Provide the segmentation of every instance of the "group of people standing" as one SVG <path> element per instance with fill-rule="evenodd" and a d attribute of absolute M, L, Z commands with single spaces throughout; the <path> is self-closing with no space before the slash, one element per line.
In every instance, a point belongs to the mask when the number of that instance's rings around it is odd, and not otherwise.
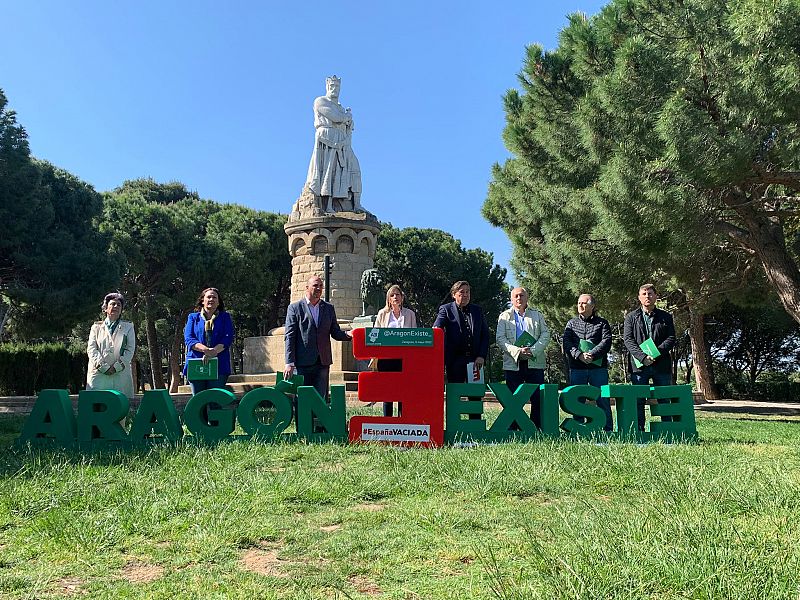
<path fill-rule="evenodd" d="M 324 398 L 328 395 L 330 366 L 333 361 L 331 339 L 346 341 L 352 339 L 350 333 L 341 329 L 333 305 L 321 299 L 324 286 L 320 277 L 314 276 L 308 280 L 303 298 L 289 305 L 285 325 L 285 379 L 297 373 Z M 503 354 L 503 369 L 507 386 L 515 392 L 522 383 L 534 384 L 536 389 L 531 396 L 531 420 L 540 428 L 540 405 L 538 385 L 544 383 L 545 351 L 551 336 L 541 312 L 529 306 L 527 290 L 519 286 L 511 291 L 510 307 L 499 315 L 495 339 Z M 630 358 L 632 383 L 643 385 L 669 385 L 672 381 L 671 351 L 675 344 L 674 321 L 669 313 L 656 307 L 658 295 L 653 283 L 640 286 L 638 294 L 640 306 L 625 316 L 623 340 Z M 448 383 L 462 383 L 471 380 L 469 368 L 477 378 L 487 359 L 489 351 L 489 329 L 480 306 L 471 302 L 471 285 L 464 280 L 453 283 L 450 292 L 453 301 L 440 306 L 433 326 L 442 328 L 445 335 L 444 360 Z M 89 359 L 87 389 L 113 389 L 133 398 L 134 390 L 131 369 L 136 343 L 133 323 L 121 319 L 125 301 L 121 294 L 114 292 L 106 295 L 102 304 L 104 319 L 93 324 L 87 348 Z M 190 381 L 193 395 L 205 389 L 224 387 L 231 372 L 230 348 L 235 338 L 234 325 L 217 288 L 205 288 L 197 299 L 195 311 L 189 314 L 184 330 L 186 353 L 185 376 L 190 359 L 218 360 L 217 379 Z M 563 338 L 563 350 L 569 370 L 569 385 L 587 384 L 599 387 L 608 384 L 608 354 L 611 349 L 612 335 L 608 321 L 597 314 L 596 299 L 590 294 L 581 294 L 577 300 L 577 315 L 567 323 Z M 399 285 L 392 285 L 386 293 L 386 304 L 377 314 L 375 326 L 415 328 L 418 324 L 415 312 L 404 306 L 405 295 Z M 375 365 L 378 371 L 400 371 L 400 359 L 381 359 Z M 599 398 L 598 405 L 606 414 L 605 431 L 613 430 L 612 413 L 608 398 Z M 643 430 L 645 426 L 644 400 L 638 405 L 638 427 Z M 393 403 L 384 403 L 384 416 L 393 416 Z"/>
<path fill-rule="evenodd" d="M 131 365 L 135 353 L 136 339 L 133 324 L 121 318 L 125 302 L 123 295 L 113 291 L 105 296 L 101 305 L 105 318 L 92 324 L 87 347 L 89 361 L 87 373 L 87 390 L 116 390 L 131 398 L 135 395 Z M 205 389 L 224 388 L 231 371 L 230 348 L 234 340 L 235 333 L 232 318 L 225 308 L 220 292 L 215 288 L 205 288 L 197 299 L 194 312 L 189 313 L 184 330 L 184 337 L 186 345 L 186 361 L 183 372 L 186 376 L 189 359 L 200 359 L 206 361 L 216 358 L 218 362 L 217 379 L 189 381 L 193 395 Z"/>
<path fill-rule="evenodd" d="M 535 384 L 537 388 L 531 396 L 531 420 L 540 428 L 540 403 L 538 385 L 544 383 L 545 349 L 551 338 L 542 313 L 528 305 L 528 293 L 520 286 L 511 291 L 511 308 L 501 313 L 498 320 L 496 340 L 503 353 L 503 367 L 506 383 L 513 393 L 523 383 Z M 658 295 L 654 284 L 643 284 L 638 293 L 640 307 L 628 313 L 624 320 L 623 341 L 631 361 L 631 380 L 633 384 L 661 386 L 672 383 L 672 364 L 670 353 L 676 342 L 674 323 L 671 314 L 656 307 Z M 568 321 L 563 336 L 563 349 L 569 372 L 569 385 L 587 384 L 600 387 L 609 383 L 608 356 L 612 343 L 611 328 L 607 320 L 597 314 L 595 297 L 590 294 L 581 294 L 577 301 L 577 315 Z M 455 307 L 464 315 L 470 315 L 471 324 L 467 329 L 487 331 L 480 308 L 469 305 L 469 285 L 465 282 L 458 282 L 462 287 L 453 295 Z M 448 323 L 438 318 L 434 326 L 446 325 L 446 360 L 449 382 L 451 369 L 455 374 L 466 360 L 461 354 L 466 347 L 462 345 L 458 352 L 451 349 L 448 363 L 447 340 L 459 338 L 457 331 L 464 319 L 450 319 Z M 613 431 L 612 413 L 609 399 L 601 397 L 597 403 L 605 414 L 604 431 Z M 637 406 L 638 429 L 645 430 L 645 399 L 640 399 Z M 478 355 L 467 355 L 467 359 L 473 356 L 476 363 L 485 361 L 488 351 L 488 344 L 476 346 Z M 452 312 L 450 305 L 441 308 L 439 316 Z M 459 361 L 455 360 L 454 354 L 459 355 Z"/>
<path fill-rule="evenodd" d="M 305 383 L 316 388 L 321 397 L 327 397 L 330 365 L 332 364 L 331 339 L 342 341 L 351 339 L 351 335 L 339 327 L 333 305 L 322 300 L 323 282 L 317 275 L 307 280 L 305 297 L 289 305 L 285 326 L 285 365 L 284 378 L 288 379 L 295 373 L 303 375 Z M 448 382 L 466 382 L 468 362 L 474 362 L 478 370 L 485 363 L 489 345 L 489 332 L 480 307 L 470 303 L 470 286 L 465 280 L 453 285 L 451 292 L 454 302 L 441 306 L 433 326 L 445 329 L 445 365 Z M 416 313 L 404 305 L 405 296 L 399 285 L 393 285 L 387 290 L 385 306 L 378 311 L 374 326 L 392 328 L 418 328 Z M 373 364 L 378 371 L 397 371 L 401 369 L 401 359 L 379 359 Z M 383 408 L 383 416 L 393 416 L 393 403 L 385 402 Z"/>
<path fill-rule="evenodd" d="M 314 386 L 322 397 L 327 397 L 330 366 L 332 362 L 331 339 L 342 341 L 350 339 L 350 334 L 339 327 L 333 305 L 322 300 L 323 282 L 316 276 L 308 280 L 304 298 L 290 305 L 287 314 L 285 332 L 285 377 L 289 378 L 296 372 L 304 376 L 306 383 Z M 528 292 L 518 286 L 511 291 L 511 307 L 499 315 L 495 339 L 503 354 L 503 369 L 507 386 L 515 392 L 521 383 L 536 384 L 536 389 L 531 396 L 531 420 L 540 428 L 540 406 L 538 385 L 544 383 L 545 351 L 551 337 L 542 313 L 528 305 Z M 671 351 L 675 343 L 675 331 L 672 315 L 656 307 L 658 295 L 654 284 L 644 284 L 639 290 L 640 307 L 630 312 L 624 320 L 624 344 L 631 358 L 632 384 L 670 385 L 672 377 Z M 448 383 L 463 383 L 470 380 L 469 364 L 477 376 L 487 360 L 490 343 L 488 326 L 480 307 L 471 302 L 471 285 L 463 280 L 454 283 L 449 292 L 453 301 L 440 306 L 433 327 L 441 327 L 445 334 L 444 363 Z M 599 387 L 608 384 L 608 354 L 611 349 L 612 335 L 608 321 L 597 314 L 595 298 L 590 294 L 581 294 L 577 301 L 577 315 L 567 323 L 563 338 L 563 348 L 569 369 L 569 385 L 587 384 Z M 378 313 L 375 325 L 379 327 L 418 327 L 416 314 L 404 305 L 405 296 L 400 286 L 394 285 L 387 290 L 386 305 Z M 597 402 L 606 415 L 604 430 L 613 430 L 612 410 L 608 398 L 602 398 Z M 399 359 L 381 359 L 375 365 L 378 371 L 398 371 L 401 367 Z M 643 430 L 645 426 L 644 399 L 638 405 L 638 427 Z M 393 403 L 384 403 L 383 416 L 393 416 Z"/>

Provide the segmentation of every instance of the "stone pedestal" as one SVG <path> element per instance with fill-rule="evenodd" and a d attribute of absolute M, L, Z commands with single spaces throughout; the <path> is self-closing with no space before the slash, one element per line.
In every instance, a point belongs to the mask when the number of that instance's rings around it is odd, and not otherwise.
<path fill-rule="evenodd" d="M 362 312 L 360 289 L 361 276 L 364 271 L 373 267 L 379 225 L 376 218 L 369 213 L 338 212 L 288 221 L 284 228 L 289 239 L 289 249 L 292 260 L 291 300 L 295 301 L 304 296 L 307 280 L 314 275 L 324 278 L 324 256 L 328 253 L 334 265 L 331 271 L 330 284 L 330 301 L 334 305 L 339 320 L 350 321 Z"/>
<path fill-rule="evenodd" d="M 248 374 L 282 372 L 285 367 L 285 349 L 284 328 L 280 327 L 270 331 L 267 336 L 249 337 L 244 340 L 243 373 Z M 353 357 L 352 350 L 352 342 L 342 342 L 331 340 L 333 362 L 331 366 L 331 372 L 356 371 L 360 370 L 358 363 Z M 350 330 L 349 324 L 339 322 L 344 330 Z"/>
<path fill-rule="evenodd" d="M 338 320 L 342 329 L 349 330 L 353 319 L 363 311 L 360 289 L 362 272 L 373 267 L 379 224 L 373 214 L 342 211 L 330 214 L 303 214 L 294 213 L 284 228 L 287 233 L 292 264 L 291 302 L 304 297 L 307 280 L 314 275 L 324 278 L 324 257 L 327 253 L 334 264 L 330 279 L 330 300 L 336 310 Z M 246 338 L 244 342 L 244 357 L 243 370 L 245 374 L 282 372 L 285 366 L 284 355 L 284 328 L 280 327 L 270 331 L 267 336 Z M 362 370 L 365 366 L 352 357 L 352 343 L 331 340 L 333 357 L 331 376 L 334 382 L 338 373 Z"/>
<path fill-rule="evenodd" d="M 359 316 L 354 318 L 351 325 L 353 329 L 362 328 L 373 327 L 375 323 L 376 319 L 376 315 L 368 315 L 364 316 Z"/>

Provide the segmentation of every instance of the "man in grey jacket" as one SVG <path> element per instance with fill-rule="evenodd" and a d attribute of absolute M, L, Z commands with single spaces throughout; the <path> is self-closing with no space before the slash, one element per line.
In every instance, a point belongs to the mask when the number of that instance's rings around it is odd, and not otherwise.
<path fill-rule="evenodd" d="M 577 301 L 577 315 L 567 323 L 564 334 L 563 347 L 569 369 L 569 385 L 589 384 L 598 387 L 608 384 L 608 353 L 611 349 L 612 339 L 611 329 L 608 321 L 596 315 L 596 303 L 592 294 L 581 294 Z M 613 422 L 609 398 L 601 397 L 596 403 L 606 414 L 605 431 L 613 431 Z M 583 423 L 583 417 L 575 418 Z"/>
<path fill-rule="evenodd" d="M 538 386 L 544 382 L 544 371 L 546 364 L 544 351 L 551 337 L 542 314 L 537 310 L 528 307 L 528 293 L 523 287 L 513 288 L 511 295 L 511 308 L 500 314 L 498 321 L 496 336 L 497 344 L 503 352 L 503 366 L 507 386 L 514 393 L 521 383 L 532 383 L 538 387 L 531 397 L 531 419 L 537 428 L 541 428 L 539 391 Z M 519 341 L 524 336 L 530 343 L 525 345 Z"/>
<path fill-rule="evenodd" d="M 304 384 L 314 387 L 322 398 L 327 398 L 329 385 L 329 371 L 332 360 L 331 338 L 340 341 L 352 340 L 351 335 L 340 328 L 333 305 L 321 299 L 324 285 L 320 277 L 313 276 L 307 281 L 305 297 L 289 305 L 285 325 L 285 366 L 284 377 L 289 380 L 295 370 L 304 377 Z"/>

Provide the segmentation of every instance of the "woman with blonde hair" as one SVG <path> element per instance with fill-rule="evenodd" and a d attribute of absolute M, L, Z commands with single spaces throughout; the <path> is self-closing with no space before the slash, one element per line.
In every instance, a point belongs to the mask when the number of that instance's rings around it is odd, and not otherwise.
<path fill-rule="evenodd" d="M 389 287 L 386 296 L 386 306 L 378 311 L 375 326 L 385 328 L 417 328 L 417 321 L 415 313 L 410 309 L 403 307 L 404 294 L 400 286 L 395 284 Z M 379 359 L 377 363 L 377 370 L 386 372 L 391 371 L 400 371 L 402 366 L 402 359 Z M 383 416 L 388 417 L 393 416 L 393 402 L 383 402 Z M 398 405 L 398 416 L 402 415 L 402 405 Z"/>

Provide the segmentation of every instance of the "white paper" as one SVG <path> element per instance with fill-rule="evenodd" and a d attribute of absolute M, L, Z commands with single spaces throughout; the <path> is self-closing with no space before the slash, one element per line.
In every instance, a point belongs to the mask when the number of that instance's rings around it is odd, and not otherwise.
<path fill-rule="evenodd" d="M 478 372 L 478 378 L 475 377 L 475 362 L 469 362 L 466 367 L 467 371 L 467 383 L 484 383 L 484 367 L 481 367 Z"/>

